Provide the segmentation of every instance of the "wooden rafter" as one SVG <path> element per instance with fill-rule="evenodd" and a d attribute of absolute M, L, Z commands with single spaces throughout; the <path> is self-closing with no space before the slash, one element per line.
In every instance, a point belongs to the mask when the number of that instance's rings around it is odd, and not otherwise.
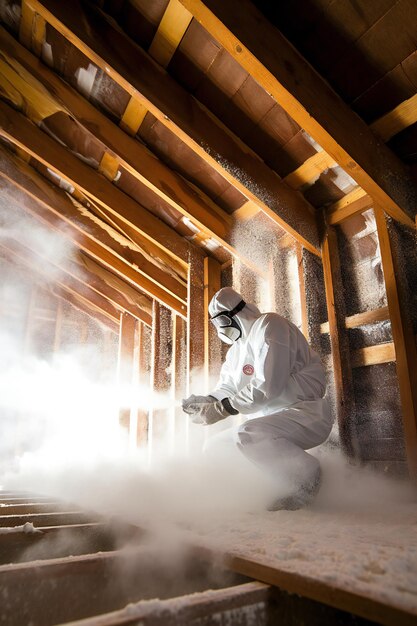
<path fill-rule="evenodd" d="M 13 79 L 13 87 L 20 95 L 20 101 L 15 102 L 36 124 L 58 111 L 62 111 L 72 116 L 107 147 L 99 166 L 99 171 L 112 181 L 117 177 L 121 167 L 164 202 L 190 220 L 196 227 L 201 229 L 207 238 L 212 237 L 233 254 L 239 256 L 237 251 L 230 244 L 229 237 L 232 230 L 234 220 L 201 191 L 190 185 L 180 176 L 166 166 L 158 159 L 141 143 L 131 138 L 98 110 L 11 37 L 5 30 L 0 27 L 0 82 L 3 76 L 3 91 L 8 90 L 4 80 L 8 80 L 9 90 L 11 84 L 9 79 Z"/>
<path fill-rule="evenodd" d="M 61 177 L 83 192 L 86 196 L 91 197 L 106 211 L 136 229 L 138 240 L 138 245 L 146 246 L 158 258 L 165 261 L 169 267 L 170 258 L 186 267 L 190 245 L 173 230 L 145 209 L 138 203 L 85 164 L 33 124 L 24 116 L 0 101 L 0 134 L 23 149 Z"/>
<path fill-rule="evenodd" d="M 222 125 L 201 105 L 160 68 L 153 61 L 147 54 L 126 37 L 124 33 L 96 7 L 86 7 L 85 11 L 93 11 L 94 17 L 90 24 L 97 31 L 97 36 L 90 35 L 77 12 L 68 10 L 68 5 L 52 0 L 28 0 L 35 11 L 84 53 L 97 66 L 105 72 L 132 96 L 140 102 L 165 126 L 224 178 L 250 200 L 254 201 L 269 216 L 315 254 L 319 254 L 319 238 L 314 209 L 301 195 L 290 188 L 247 147 Z M 116 57 L 104 43 L 105 39 L 113 41 L 113 46 L 122 48 L 129 57 L 129 66 L 120 54 Z M 140 71 L 132 70 L 140 66 Z"/>
<path fill-rule="evenodd" d="M 267 92 L 271 94 L 293 119 L 312 136 L 333 159 L 377 202 L 394 218 L 411 226 L 415 211 L 417 196 L 416 188 L 403 164 L 372 132 L 360 118 L 356 116 L 326 82 L 248 0 L 204 0 L 181 0 L 182 4 L 192 13 L 197 20 Z M 385 175 L 388 169 L 390 176 Z"/>
<path fill-rule="evenodd" d="M 26 210 L 49 226 L 63 233 L 73 244 L 133 286 L 148 293 L 153 298 L 158 298 L 182 315 L 186 315 L 186 305 L 156 285 L 139 272 L 135 261 L 136 255 L 113 238 L 106 229 L 102 229 L 96 221 L 88 217 L 88 212 L 79 211 L 64 193 L 45 181 L 28 166 L 0 152 L 0 162 L 3 166 L 0 171 L 0 177 L 3 181 L 4 189 L 9 189 L 11 195 L 18 193 Z M 148 298 L 139 291 L 134 300 L 139 308 L 146 314 L 141 319 L 148 324 L 150 307 Z M 185 289 L 184 285 L 177 281 L 178 287 Z"/>

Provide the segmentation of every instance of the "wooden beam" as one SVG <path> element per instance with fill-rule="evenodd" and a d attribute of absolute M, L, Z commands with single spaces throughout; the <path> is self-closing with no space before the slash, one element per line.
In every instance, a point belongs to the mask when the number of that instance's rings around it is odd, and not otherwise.
<path fill-rule="evenodd" d="M 187 182 L 158 159 L 142 144 L 129 137 L 111 121 L 12 38 L 5 30 L 0 27 L 0 46 L 3 59 L 3 74 L 13 63 L 13 74 L 9 76 L 13 83 L 15 90 L 18 83 L 20 96 L 26 100 L 30 97 L 30 109 L 32 121 L 39 121 L 59 110 L 71 115 L 83 126 L 107 146 L 109 151 L 104 154 L 99 169 L 109 180 L 113 181 L 122 167 L 163 201 L 189 219 L 211 237 L 229 249 L 235 256 L 238 252 L 229 245 L 228 234 L 233 226 L 233 219 L 202 192 Z M 18 74 L 22 75 L 20 83 Z M 140 118 L 139 111 L 136 118 Z"/>
<path fill-rule="evenodd" d="M 145 333 L 145 327 L 141 322 L 137 326 L 137 336 L 136 340 L 137 352 L 136 356 L 137 364 L 137 383 L 142 386 L 150 388 L 150 382 L 146 373 L 146 358 Z M 137 447 L 142 448 L 146 447 L 148 439 L 148 412 L 140 406 L 140 399 L 138 402 L 136 420 L 136 441 Z"/>
<path fill-rule="evenodd" d="M 353 368 L 368 366 L 396 361 L 396 354 L 395 347 L 393 342 L 389 342 L 387 343 L 379 344 L 358 349 L 352 352 L 351 364 Z"/>
<path fill-rule="evenodd" d="M 417 93 L 415 95 L 406 100 L 371 124 L 370 128 L 385 141 L 387 141 L 395 135 L 411 125 L 417 122 Z"/>
<path fill-rule="evenodd" d="M 187 377 L 187 329 L 185 320 L 179 316 L 175 315 L 173 321 L 173 332 L 172 343 L 173 349 L 171 371 L 171 381 L 173 396 L 173 410 L 175 422 L 174 423 L 175 430 L 174 434 L 175 438 L 175 449 L 177 453 L 183 452 L 186 444 L 188 416 L 182 411 L 181 404 L 181 400 L 186 397 Z"/>
<path fill-rule="evenodd" d="M 93 199 L 108 213 L 117 217 L 134 228 L 138 236 L 138 245 L 146 245 L 152 249 L 155 256 L 169 264 L 169 258 L 173 257 L 176 262 L 186 264 L 188 256 L 190 245 L 168 226 L 115 186 L 76 157 L 50 137 L 28 121 L 26 117 L 0 101 L 0 135 L 25 150 L 54 172 Z"/>
<path fill-rule="evenodd" d="M 269 604 L 273 605 L 272 591 L 270 587 L 258 582 L 249 582 L 234 586 L 202 592 L 196 592 L 187 596 L 183 596 L 180 603 L 178 598 L 172 598 L 160 600 L 158 610 L 150 603 L 139 602 L 130 604 L 128 614 L 124 608 L 101 616 L 88 617 L 78 622 L 78 626 L 133 626 L 137 624 L 144 626 L 166 626 L 169 616 L 175 615 L 175 621 L 182 626 L 193 626 L 197 624 L 231 624 L 231 620 L 240 626 L 251 626 L 251 624 L 266 624 L 265 613 L 269 614 Z"/>
<path fill-rule="evenodd" d="M 331 345 L 338 420 L 340 437 L 342 445 L 347 454 L 352 457 L 357 456 L 356 450 L 357 446 L 356 437 L 354 430 L 355 414 L 355 407 L 348 340 L 344 327 L 345 313 L 344 299 L 342 289 L 342 279 L 336 232 L 333 228 L 329 226 L 323 245 L 322 254 L 326 301 L 327 305 Z"/>
<path fill-rule="evenodd" d="M 199 256 L 195 255 L 190 258 L 188 289 L 188 304 L 187 308 L 188 312 L 187 342 L 188 348 L 188 373 L 190 377 L 193 371 L 199 370 L 201 376 L 204 365 L 205 345 L 204 343 L 205 335 L 204 329 L 205 325 L 204 321 L 206 316 L 205 305 L 204 272 L 204 260 Z"/>
<path fill-rule="evenodd" d="M 409 471 L 413 479 L 417 479 L 417 355 L 416 344 L 411 325 L 403 308 L 400 298 L 397 274 L 402 270 L 397 265 L 397 260 L 393 252 L 393 248 L 385 214 L 378 205 L 374 210 L 380 247 L 380 251 L 393 339 L 395 347 L 397 374 L 401 400 L 406 451 Z"/>
<path fill-rule="evenodd" d="M 334 159 L 324 151 L 320 151 L 308 159 L 300 166 L 295 170 L 286 176 L 284 179 L 293 189 L 298 189 L 306 184 L 313 184 L 322 173 L 327 169 L 335 166 L 336 164 Z"/>
<path fill-rule="evenodd" d="M 137 46 L 103 13 L 96 7 L 84 5 L 84 16 L 68 10 L 68 6 L 56 0 L 31 0 L 38 13 L 74 45 L 132 96 L 136 97 L 156 118 L 224 178 L 250 200 L 255 201 L 269 217 L 315 253 L 319 255 L 319 238 L 314 209 L 304 198 L 289 187 L 248 148 L 222 125 L 186 91 L 153 62 L 147 54 Z M 120 51 L 116 59 L 104 42 L 110 38 Z M 85 19 L 92 29 L 85 29 Z"/>
<path fill-rule="evenodd" d="M 178 0 L 170 0 L 150 46 L 149 53 L 152 58 L 164 68 L 168 66 L 188 27 L 192 19 L 191 13 L 184 8 Z"/>
<path fill-rule="evenodd" d="M 361 313 L 346 317 L 344 327 L 348 329 L 350 328 L 354 328 L 365 325 L 377 323 L 377 322 L 389 320 L 389 308 L 385 306 L 378 309 Z M 324 334 L 329 332 L 329 323 L 325 321 L 320 327 L 321 333 Z"/>
<path fill-rule="evenodd" d="M 209 319 L 208 307 L 211 300 L 215 294 L 221 287 L 221 265 L 214 259 L 210 257 L 205 257 L 204 260 L 204 367 L 205 389 L 206 392 L 210 391 L 210 381 L 216 376 L 218 377 L 221 365 L 221 358 L 219 342 L 216 331 Z"/>
<path fill-rule="evenodd" d="M 336 225 L 354 215 L 370 208 L 374 205 L 374 201 L 361 187 L 357 187 L 349 193 L 326 209 L 326 222 L 330 225 Z"/>
<path fill-rule="evenodd" d="M 369 194 L 395 219 L 409 225 L 416 212 L 417 192 L 405 166 L 372 132 L 368 127 L 333 90 L 330 86 L 269 21 L 261 13 L 249 0 L 204 0 L 181 0 L 182 4 L 192 13 L 195 18 L 260 85 L 265 88 L 294 120 L 313 137 L 326 152 Z M 390 177 L 385 176 L 388 169 Z"/>

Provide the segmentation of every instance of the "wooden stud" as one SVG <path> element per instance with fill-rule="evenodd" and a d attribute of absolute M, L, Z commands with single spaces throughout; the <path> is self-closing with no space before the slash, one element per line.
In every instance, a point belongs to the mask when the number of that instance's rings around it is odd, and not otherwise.
<path fill-rule="evenodd" d="M 395 219 L 409 225 L 411 216 L 414 217 L 417 194 L 415 186 L 405 166 L 372 132 L 369 128 L 332 89 L 329 85 L 271 23 L 261 13 L 249 0 L 230 1 L 212 0 L 180 0 L 196 19 L 226 50 L 283 108 L 345 171 Z M 385 176 L 388 168 L 392 176 Z"/>
<path fill-rule="evenodd" d="M 144 388 L 147 387 L 150 389 L 150 382 L 146 374 L 145 334 L 145 327 L 143 323 L 139 322 L 137 325 L 136 344 L 137 351 L 135 356 L 137 365 L 137 381 L 140 386 Z M 138 405 L 136 408 L 136 442 L 138 448 L 145 448 L 148 441 L 148 411 L 140 406 L 140 398 L 138 398 Z"/>
<path fill-rule="evenodd" d="M 356 436 L 354 431 L 355 407 L 348 340 L 344 327 L 345 314 L 344 299 L 342 289 L 342 279 L 336 232 L 333 228 L 329 226 L 323 245 L 322 254 L 326 301 L 327 305 L 334 376 L 337 407 L 337 415 L 341 442 L 344 449 L 350 457 L 355 457 L 357 448 Z"/>
<path fill-rule="evenodd" d="M 149 49 L 149 53 L 155 61 L 165 68 L 169 65 L 169 63 L 181 41 L 192 19 L 191 13 L 185 9 L 178 0 L 170 0 Z"/>
<path fill-rule="evenodd" d="M 172 340 L 173 352 L 171 372 L 172 372 L 171 379 L 172 377 L 171 387 L 173 395 L 175 448 L 177 452 L 183 451 L 185 447 L 187 436 L 188 416 L 182 411 L 181 404 L 181 400 L 186 397 L 187 377 L 187 332 L 186 323 L 184 319 L 177 315 L 173 318 L 173 336 Z"/>
<path fill-rule="evenodd" d="M 410 475 L 413 479 L 417 479 L 417 354 L 415 337 L 413 335 L 411 325 L 408 321 L 400 299 L 397 274 L 401 270 L 396 266 L 397 261 L 393 252 L 390 234 L 388 229 L 386 217 L 381 207 L 376 206 L 374 210 L 380 247 L 380 251 L 390 317 L 393 340 L 395 347 L 397 372 L 403 416 L 403 422 L 407 459 Z"/>
<path fill-rule="evenodd" d="M 301 315 L 301 330 L 308 341 L 309 339 L 309 328 L 308 321 L 307 302 L 305 281 L 303 261 L 303 249 L 301 244 L 297 243 L 296 245 L 297 261 L 299 285 L 300 301 Z"/>
<path fill-rule="evenodd" d="M 117 372 L 118 380 L 118 386 L 121 393 L 122 404 L 119 411 L 119 421 L 122 427 L 126 429 L 130 432 L 130 422 L 134 389 L 133 390 L 134 378 L 134 367 L 135 337 L 137 321 L 134 317 L 126 313 L 122 313 L 120 317 L 119 347 L 118 356 L 118 368 Z"/>
<path fill-rule="evenodd" d="M 120 127 L 131 136 L 135 136 L 138 132 L 147 112 L 147 108 L 136 98 L 132 96 L 129 101 L 124 112 L 122 117 L 120 121 Z"/>
<path fill-rule="evenodd" d="M 32 43 L 32 35 L 33 23 L 35 15 L 35 11 L 27 0 L 22 0 L 21 7 L 21 17 L 19 29 L 19 40 L 26 48 L 31 49 Z"/>
<path fill-rule="evenodd" d="M 188 313 L 188 329 L 187 333 L 188 353 L 188 371 L 190 376 L 194 370 L 199 370 L 199 376 L 203 373 L 205 349 L 204 340 L 205 335 L 204 330 L 204 322 L 206 314 L 205 305 L 204 272 L 204 259 L 194 254 L 190 259 L 188 287 L 188 303 L 187 307 Z"/>
<path fill-rule="evenodd" d="M 208 307 L 211 300 L 215 294 L 221 287 L 221 265 L 214 259 L 210 257 L 205 257 L 204 260 L 204 369 L 205 391 L 210 392 L 210 380 L 219 374 L 221 363 L 221 358 L 219 341 L 215 330 L 209 319 Z"/>

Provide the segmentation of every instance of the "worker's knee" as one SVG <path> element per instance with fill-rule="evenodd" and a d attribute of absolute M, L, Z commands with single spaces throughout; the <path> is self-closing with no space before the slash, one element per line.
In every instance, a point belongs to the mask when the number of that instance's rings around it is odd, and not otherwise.
<path fill-rule="evenodd" d="M 237 432 L 237 442 L 242 446 L 246 446 L 251 444 L 258 443 L 265 437 L 265 433 L 262 424 L 259 420 L 254 419 L 252 420 L 248 420 L 242 424 L 239 428 Z"/>

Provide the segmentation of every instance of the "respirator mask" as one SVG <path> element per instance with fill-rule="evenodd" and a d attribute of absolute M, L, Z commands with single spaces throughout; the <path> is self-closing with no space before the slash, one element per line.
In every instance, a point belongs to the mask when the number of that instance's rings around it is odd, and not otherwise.
<path fill-rule="evenodd" d="M 237 320 L 234 319 L 234 316 L 243 309 L 246 304 L 242 299 L 231 311 L 223 311 L 213 316 L 210 320 L 214 326 L 220 339 L 225 343 L 231 345 L 241 337 L 242 333 L 242 329 Z"/>

